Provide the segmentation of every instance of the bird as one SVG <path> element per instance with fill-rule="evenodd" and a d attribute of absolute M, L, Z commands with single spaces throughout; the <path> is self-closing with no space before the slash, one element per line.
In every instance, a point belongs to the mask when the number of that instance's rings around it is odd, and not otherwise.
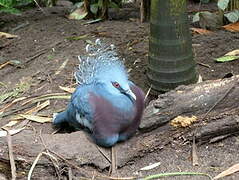
<path fill-rule="evenodd" d="M 84 128 L 86 128 L 95 143 L 100 146 L 105 147 L 113 147 L 116 143 L 127 140 L 133 136 L 138 128 L 142 117 L 145 105 L 144 100 L 145 95 L 142 89 L 129 80 L 129 76 L 123 62 L 117 53 L 113 44 L 102 43 L 100 39 L 96 39 L 96 41 L 86 45 L 86 56 L 78 56 L 79 61 L 80 61 L 78 69 L 75 73 L 75 78 L 78 84 L 71 98 L 65 111 L 56 114 L 53 118 L 53 124 L 56 126 L 60 126 L 65 123 L 77 130 Z"/>

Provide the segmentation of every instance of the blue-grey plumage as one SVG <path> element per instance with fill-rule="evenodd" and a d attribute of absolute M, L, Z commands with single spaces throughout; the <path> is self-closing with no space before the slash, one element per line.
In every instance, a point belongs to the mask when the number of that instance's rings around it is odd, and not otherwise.
<path fill-rule="evenodd" d="M 144 94 L 142 90 L 130 81 L 128 79 L 128 75 L 122 62 L 118 58 L 117 54 L 113 51 L 112 46 L 108 47 L 103 45 L 97 40 L 94 47 L 87 46 L 88 56 L 82 66 L 79 66 L 79 70 L 76 74 L 77 82 L 80 84 L 72 95 L 71 99 L 66 110 L 56 115 L 53 121 L 55 125 L 61 124 L 65 122 L 77 129 L 83 127 L 85 127 L 89 129 L 95 142 L 99 145 L 106 147 L 110 147 L 120 141 L 124 141 L 131 137 L 138 128 L 144 108 Z"/>

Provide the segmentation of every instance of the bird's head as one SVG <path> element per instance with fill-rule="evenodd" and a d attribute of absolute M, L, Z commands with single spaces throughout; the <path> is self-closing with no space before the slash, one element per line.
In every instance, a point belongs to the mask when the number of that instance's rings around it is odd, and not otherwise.
<path fill-rule="evenodd" d="M 114 61 L 116 62 L 114 62 L 110 64 L 102 66 L 104 67 L 99 68 L 99 70 L 96 76 L 97 80 L 104 88 L 104 90 L 111 94 L 116 96 L 119 95 L 124 95 L 135 101 L 137 99 L 136 98 L 135 94 L 131 91 L 130 87 L 127 73 L 124 68 L 123 64 L 120 62 Z"/>
<path fill-rule="evenodd" d="M 132 100 L 136 100 L 136 96 L 131 90 L 129 84 L 128 75 L 122 62 L 119 58 L 118 55 L 114 49 L 114 45 L 108 45 L 101 43 L 98 38 L 93 45 L 88 44 L 86 47 L 87 56 L 83 57 L 78 57 L 80 62 L 79 69 L 75 74 L 76 79 L 79 84 L 90 84 L 95 83 L 100 84 L 104 91 L 111 94 L 116 96 L 119 95 L 125 95 Z"/>

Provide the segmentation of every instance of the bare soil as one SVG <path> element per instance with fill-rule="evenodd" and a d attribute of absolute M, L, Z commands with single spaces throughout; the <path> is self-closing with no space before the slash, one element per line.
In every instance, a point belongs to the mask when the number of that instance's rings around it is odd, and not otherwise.
<path fill-rule="evenodd" d="M 77 56 L 84 54 L 86 44 L 86 40 L 93 40 L 100 38 L 106 42 L 115 44 L 121 57 L 125 59 L 126 66 L 129 70 L 130 78 L 146 92 L 148 88 L 146 74 L 147 68 L 149 23 L 140 23 L 138 16 L 138 9 L 128 7 L 117 16 L 112 15 L 112 20 L 105 21 L 93 24 L 84 25 L 85 21 L 68 20 L 65 15 L 68 13 L 69 7 L 63 6 L 59 6 L 51 8 L 44 8 L 44 13 L 37 9 L 32 9 L 25 12 L 20 16 L 8 15 L 4 15 L 0 17 L 0 21 L 5 23 L 0 27 L 0 31 L 8 32 L 19 36 L 17 38 L 9 39 L 0 39 L 0 64 L 12 60 L 17 60 L 21 62 L 20 66 L 12 65 L 8 65 L 0 69 L 1 95 L 16 87 L 22 81 L 27 81 L 31 83 L 30 88 L 18 97 L 27 96 L 38 96 L 49 93 L 64 92 L 58 86 L 69 87 L 75 87 L 75 82 L 73 76 L 78 64 Z M 190 155 L 191 146 L 188 144 L 183 144 L 179 141 L 175 140 L 151 152 L 145 153 L 128 162 L 118 169 L 118 174 L 124 176 L 131 176 L 138 172 L 139 169 L 151 163 L 161 162 L 161 165 L 153 170 L 141 173 L 144 174 L 153 174 L 165 172 L 184 171 L 203 172 L 208 173 L 213 176 L 219 173 L 234 164 L 239 163 L 239 137 L 235 135 L 218 142 L 211 144 L 204 144 L 198 147 L 200 162 L 199 166 L 192 166 Z M 239 33 L 233 33 L 223 30 L 219 30 L 209 35 L 193 35 L 193 45 L 195 52 L 195 59 L 198 64 L 197 68 L 204 81 L 222 78 L 229 73 L 235 75 L 239 75 L 239 65 L 238 61 L 234 61 L 225 63 L 216 63 L 214 59 L 221 56 L 230 51 L 238 49 L 239 45 Z M 58 112 L 66 107 L 68 100 L 51 100 L 50 106 L 39 113 L 52 118 L 53 112 Z M 34 171 L 34 179 L 58 179 L 51 167 L 43 167 L 42 170 Z M 55 131 L 50 123 L 41 124 L 32 122 L 31 126 L 38 132 L 42 131 L 42 134 L 50 134 Z M 99 171 L 106 174 L 108 169 L 100 169 L 89 164 L 83 168 Z M 192 177 L 173 177 L 167 179 L 206 179 L 208 178 L 191 176 Z M 0 127 L 10 121 L 9 117 L 0 119 Z M 230 180 L 234 180 L 239 179 L 238 173 L 223 179 Z M 65 67 L 57 75 L 56 73 L 66 59 L 68 61 Z M 87 35 L 84 39 L 76 40 L 69 40 L 70 37 L 82 36 Z M 168 133 L 157 138 L 162 139 L 172 136 Z M 1 109 L 7 102 L 11 102 L 14 99 L 8 99 L 2 104 Z M 11 173 L 8 171 L 3 171 L 0 165 L 0 173 Z M 26 174 L 22 174 L 18 176 L 26 180 Z M 193 3 L 189 5 L 190 9 L 196 8 Z M 148 133 L 158 133 L 160 128 Z M 21 167 L 22 171 L 27 173 L 29 169 L 25 169 Z M 65 146 L 67 151 L 71 151 L 71 147 Z M 25 26 L 14 30 L 15 28 L 25 24 Z M 0 141 L 5 141 L 6 139 L 0 137 Z M 74 170 L 72 175 L 78 175 Z M 1 146 L 0 148 L 0 162 L 1 160 Z"/>

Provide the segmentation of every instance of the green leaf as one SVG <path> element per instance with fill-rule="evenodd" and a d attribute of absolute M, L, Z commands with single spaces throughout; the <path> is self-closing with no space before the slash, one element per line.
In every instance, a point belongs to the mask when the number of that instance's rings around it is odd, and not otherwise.
<path fill-rule="evenodd" d="M 15 4 L 13 5 L 16 6 L 23 6 L 28 5 L 34 1 L 32 0 L 17 0 Z M 0 0 L 0 1 L 1 1 L 2 0 Z"/>
<path fill-rule="evenodd" d="M 239 59 L 239 56 L 221 56 L 223 57 L 216 58 L 215 61 L 220 62 L 226 62 L 235 60 Z"/>
<path fill-rule="evenodd" d="M 94 14 L 96 15 L 98 11 L 99 6 L 98 5 L 97 3 L 90 5 L 90 11 Z"/>
<path fill-rule="evenodd" d="M 193 17 L 193 23 L 198 22 L 200 18 L 199 16 L 200 12 L 197 12 Z"/>
<path fill-rule="evenodd" d="M 17 9 L 8 7 L 0 7 L 0 12 L 2 12 L 14 14 L 18 15 L 21 14 L 21 11 Z"/>
<path fill-rule="evenodd" d="M 224 14 L 224 15 L 230 22 L 234 23 L 238 21 L 239 19 L 239 10 L 234 10 L 234 11 Z"/>
<path fill-rule="evenodd" d="M 98 0 L 98 7 L 101 8 L 103 7 L 103 0 Z"/>
<path fill-rule="evenodd" d="M 7 7 L 12 7 L 14 4 L 12 0 L 0 0 L 0 6 Z"/>
<path fill-rule="evenodd" d="M 217 4 L 218 8 L 224 11 L 228 6 L 230 0 L 218 0 L 218 3 Z"/>
<path fill-rule="evenodd" d="M 109 5 L 110 8 L 113 8 L 118 9 L 119 7 L 115 2 L 111 1 Z"/>

